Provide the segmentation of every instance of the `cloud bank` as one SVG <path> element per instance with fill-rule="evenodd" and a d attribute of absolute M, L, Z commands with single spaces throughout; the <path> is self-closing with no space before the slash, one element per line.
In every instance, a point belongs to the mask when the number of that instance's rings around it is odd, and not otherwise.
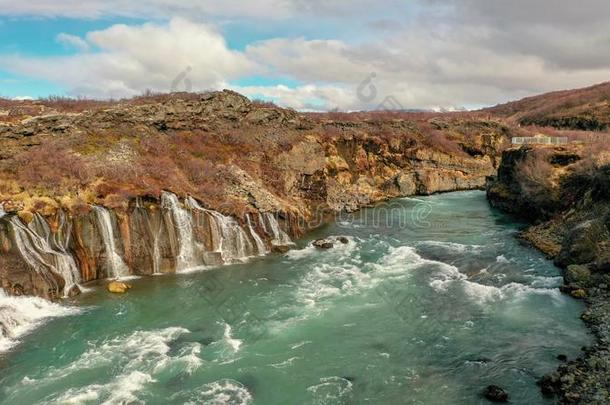
<path fill-rule="evenodd" d="M 302 109 L 375 109 L 389 95 L 405 108 L 470 107 L 489 105 L 549 90 L 578 87 L 610 80 L 610 55 L 606 50 L 610 37 L 606 16 L 610 14 L 610 2 L 598 0 L 586 0 L 576 3 L 564 0 L 555 1 L 552 6 L 541 0 L 420 0 L 408 3 L 390 0 L 372 1 L 266 0 L 258 2 L 227 1 L 223 2 L 151 0 L 144 4 L 121 0 L 79 2 L 40 0 L 17 3 L 0 0 L 0 15 L 10 16 L 90 18 L 118 15 L 150 19 L 155 21 L 133 25 L 116 25 L 78 37 L 68 33 L 59 34 L 56 40 L 76 50 L 71 56 L 27 57 L 20 55 L 0 55 L 0 68 L 60 84 L 72 94 L 100 97 L 118 97 L 138 94 L 145 90 L 169 91 L 184 72 L 193 90 L 233 88 L 253 97 L 271 98 L 286 106 Z M 252 42 L 239 51 L 228 46 L 223 22 L 250 24 L 315 24 L 322 19 L 336 28 L 336 37 L 314 38 L 279 34 L 273 38 Z M 261 78 L 260 84 L 240 85 L 244 79 Z M 372 99 L 367 92 L 372 84 L 376 94 Z"/>

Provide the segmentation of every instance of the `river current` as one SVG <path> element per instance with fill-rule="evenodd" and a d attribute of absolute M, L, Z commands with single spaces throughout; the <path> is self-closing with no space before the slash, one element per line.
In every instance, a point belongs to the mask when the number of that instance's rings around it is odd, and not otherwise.
<path fill-rule="evenodd" d="M 515 237 L 521 224 L 489 207 L 483 192 L 462 192 L 400 200 L 341 217 L 299 241 L 293 251 L 229 266 L 133 280 L 134 288 L 126 295 L 110 296 L 101 285 L 61 306 L 40 300 L 0 297 L 1 303 L 19 306 L 32 320 L 32 328 L 0 347 L 0 404 L 68 403 L 73 404 L 191 403 L 197 404 L 487 404 L 480 392 L 491 383 L 507 389 L 513 403 L 544 404 L 553 402 L 541 396 L 535 381 L 558 366 L 557 354 L 573 357 L 591 340 L 579 317 L 584 305 L 560 293 L 560 271 L 534 249 L 521 245 Z M 335 240 L 335 248 L 322 251 L 311 246 L 312 239 L 347 236 L 348 244 Z"/>

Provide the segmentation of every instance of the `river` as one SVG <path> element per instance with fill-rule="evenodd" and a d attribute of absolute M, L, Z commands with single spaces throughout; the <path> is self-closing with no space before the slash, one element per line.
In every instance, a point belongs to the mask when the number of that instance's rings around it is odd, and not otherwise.
<path fill-rule="evenodd" d="M 127 295 L 109 295 L 101 285 L 60 307 L 39 302 L 37 307 L 59 316 L 46 319 L 0 355 L 0 404 L 65 403 L 96 403 L 315 404 L 485 404 L 480 392 L 491 383 L 507 389 L 513 403 L 544 404 L 553 402 L 541 396 L 535 380 L 559 366 L 557 355 L 577 356 L 580 347 L 592 341 L 579 318 L 584 304 L 559 293 L 560 271 L 536 251 L 520 244 L 515 237 L 520 224 L 489 207 L 482 192 L 471 191 L 399 200 L 340 218 L 308 235 L 290 252 L 223 267 L 133 280 L 134 287 Z M 333 249 L 320 251 L 309 244 L 314 238 L 347 236 L 348 244 L 337 240 Z M 25 298 L 20 306 L 35 305 L 34 299 Z"/>

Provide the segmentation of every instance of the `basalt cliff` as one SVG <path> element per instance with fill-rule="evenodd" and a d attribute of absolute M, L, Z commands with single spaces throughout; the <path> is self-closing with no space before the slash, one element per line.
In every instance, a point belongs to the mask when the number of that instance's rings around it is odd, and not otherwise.
<path fill-rule="evenodd" d="M 495 173 L 500 154 L 514 130 L 485 114 L 410 114 L 404 113 L 304 114 L 248 99 L 231 91 L 201 94 L 178 94 L 144 97 L 117 103 L 73 101 L 0 103 L 0 286 L 10 295 L 34 295 L 54 299 L 78 294 L 84 284 L 93 280 L 173 272 L 199 266 L 215 266 L 287 249 L 295 238 L 339 211 L 350 211 L 398 196 L 483 188 L 487 177 Z"/>

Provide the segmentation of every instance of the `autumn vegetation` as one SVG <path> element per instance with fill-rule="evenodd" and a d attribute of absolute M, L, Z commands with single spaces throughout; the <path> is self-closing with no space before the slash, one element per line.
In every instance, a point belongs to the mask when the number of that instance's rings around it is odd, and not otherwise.
<path fill-rule="evenodd" d="M 306 138 L 314 139 L 325 147 L 349 140 L 366 143 L 371 150 L 399 145 L 410 153 L 424 148 L 440 154 L 464 159 L 490 156 L 495 160 L 499 149 L 510 147 L 510 137 L 535 135 L 564 136 L 581 145 L 585 155 L 598 156 L 600 151 L 610 151 L 609 133 L 599 131 L 604 125 L 590 127 L 596 131 L 575 130 L 572 124 L 558 121 L 551 125 L 540 117 L 566 117 L 575 112 L 588 110 L 593 106 L 593 116 L 608 102 L 609 84 L 579 91 L 554 93 L 481 111 L 444 113 L 395 111 L 302 113 L 282 109 L 267 101 L 238 101 L 248 106 L 231 106 L 183 117 L 174 111 L 177 105 L 197 111 L 203 100 L 213 96 L 209 93 L 146 94 L 126 100 L 96 100 L 55 97 L 32 101 L 0 100 L 0 201 L 21 201 L 31 207 L 48 206 L 50 198 L 65 206 L 84 207 L 92 202 L 114 207 L 123 206 L 135 197 L 157 198 L 163 190 L 170 189 L 181 195 L 195 195 L 209 207 L 227 206 L 232 194 L 226 190 L 237 186 L 244 177 L 254 179 L 282 198 L 288 191 L 279 173 L 278 157 Z M 540 183 L 553 181 L 548 174 L 553 163 L 544 159 L 524 163 L 523 173 L 533 193 Z M 25 132 L 33 118 L 48 116 L 68 117 L 68 129 L 40 128 Z M 236 205 L 243 206 L 245 201 L 234 201 Z"/>

